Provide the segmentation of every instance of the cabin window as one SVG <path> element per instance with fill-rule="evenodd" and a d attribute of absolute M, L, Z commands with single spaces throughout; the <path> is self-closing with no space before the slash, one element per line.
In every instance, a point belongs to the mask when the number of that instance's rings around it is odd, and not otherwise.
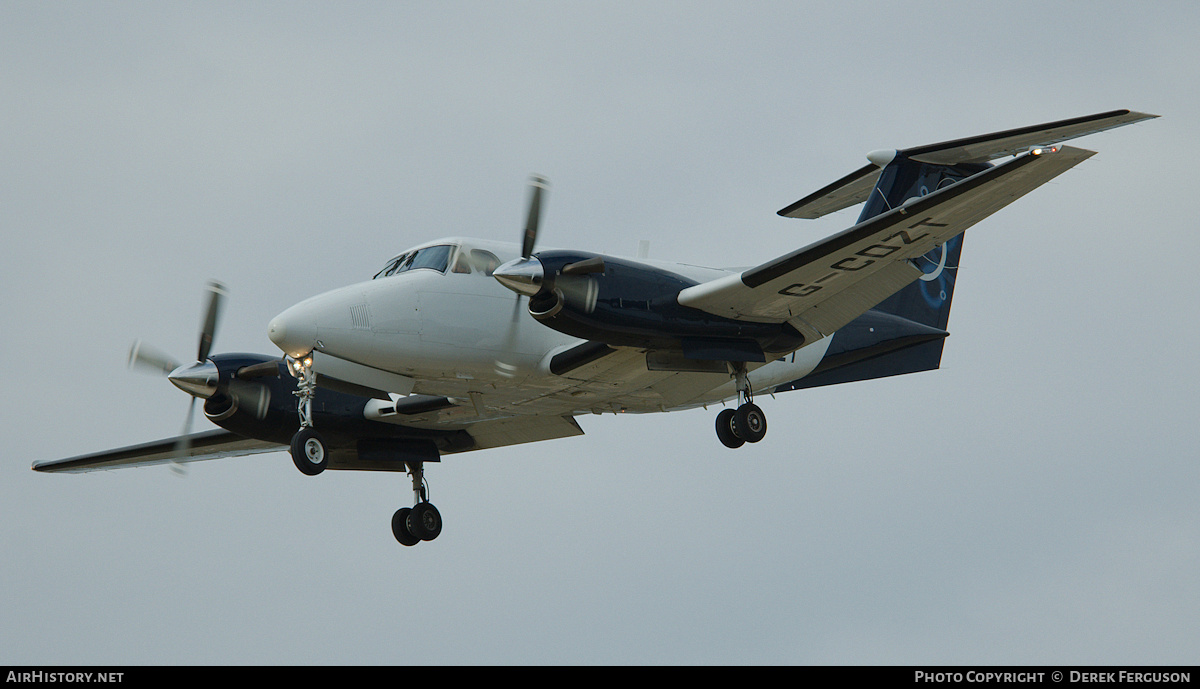
<path fill-rule="evenodd" d="M 471 257 L 471 262 L 475 269 L 483 273 L 488 276 L 492 276 L 493 272 L 500 264 L 498 257 L 494 254 L 488 251 L 479 249 L 474 249 L 470 251 Z"/>
<path fill-rule="evenodd" d="M 397 268 L 400 264 L 408 255 L 403 255 L 390 260 L 384 268 L 373 276 L 373 279 L 376 279 L 394 274 Z"/>
<path fill-rule="evenodd" d="M 450 256 L 455 247 L 451 245 L 438 245 L 406 253 L 390 261 L 386 267 L 374 276 L 374 278 L 387 277 L 412 270 L 419 269 L 430 269 L 445 273 L 449 263 Z"/>
<path fill-rule="evenodd" d="M 453 273 L 464 274 L 469 274 L 472 272 L 470 262 L 466 251 L 459 247 L 455 254 L 455 257 L 451 269 Z"/>

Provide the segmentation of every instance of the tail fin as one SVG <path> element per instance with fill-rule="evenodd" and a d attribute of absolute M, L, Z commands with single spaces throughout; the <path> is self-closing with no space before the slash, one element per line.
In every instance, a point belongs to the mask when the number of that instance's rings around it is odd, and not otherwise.
<path fill-rule="evenodd" d="M 819 366 L 806 377 L 776 387 L 772 392 L 777 392 L 933 370 L 939 367 L 947 328 L 952 295 L 965 231 L 915 260 L 924 274 L 836 332 Z M 946 165 L 915 161 L 900 151 L 871 153 L 870 158 L 881 170 L 859 218 L 861 222 L 989 168 L 989 164 L 973 163 Z"/>
<path fill-rule="evenodd" d="M 962 233 L 922 256 L 916 262 L 925 275 L 878 304 L 876 310 L 900 316 L 913 322 L 943 330 L 947 328 L 951 300 L 965 233 Z M 910 199 L 921 197 L 987 169 L 990 165 L 983 163 L 964 163 L 949 165 L 919 162 L 898 150 L 884 165 L 878 180 L 859 217 L 860 222 L 902 205 Z M 878 160 L 878 154 L 871 155 Z"/>

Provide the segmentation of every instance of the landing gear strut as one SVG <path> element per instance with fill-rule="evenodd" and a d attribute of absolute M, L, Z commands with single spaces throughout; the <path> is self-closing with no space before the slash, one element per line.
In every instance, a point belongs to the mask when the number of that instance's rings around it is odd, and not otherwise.
<path fill-rule="evenodd" d="M 734 369 L 732 375 L 735 377 L 740 405 L 735 409 L 726 409 L 721 411 L 716 418 L 716 432 L 719 439 L 725 446 L 734 449 L 740 447 L 747 442 L 756 443 L 765 437 L 767 426 L 765 414 L 757 405 L 753 404 L 753 392 L 747 376 L 745 365 L 741 364 Z"/>
<path fill-rule="evenodd" d="M 415 505 L 411 508 L 405 507 L 401 508 L 394 513 L 391 523 L 393 535 L 400 544 L 411 547 L 422 541 L 433 541 L 442 531 L 442 520 L 439 512 L 427 499 L 427 492 L 423 477 L 423 461 L 408 462 L 409 473 L 412 478 Z"/>
<path fill-rule="evenodd" d="M 316 392 L 316 376 L 311 367 L 312 362 L 311 357 L 290 361 L 291 369 L 298 380 L 295 395 L 299 398 L 297 410 L 301 426 L 291 440 L 290 451 L 295 466 L 305 475 L 314 476 L 324 471 L 328 462 L 328 454 L 323 438 L 313 427 L 311 405 Z"/>

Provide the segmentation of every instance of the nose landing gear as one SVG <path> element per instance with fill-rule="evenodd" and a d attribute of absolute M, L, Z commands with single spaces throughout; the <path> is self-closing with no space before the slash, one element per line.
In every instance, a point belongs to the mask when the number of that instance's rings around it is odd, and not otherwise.
<path fill-rule="evenodd" d="M 328 462 L 328 455 L 324 440 L 318 432 L 314 429 L 311 408 L 316 389 L 316 375 L 311 369 L 312 361 L 310 356 L 302 359 L 290 360 L 289 365 L 293 373 L 297 378 L 297 389 L 294 394 L 299 398 L 297 409 L 300 422 L 300 427 L 291 440 L 290 451 L 295 466 L 305 475 L 314 476 L 324 471 Z"/>
<path fill-rule="evenodd" d="M 303 427 L 291 438 L 290 453 L 296 467 L 305 475 L 314 476 L 324 471 L 328 462 L 328 457 L 323 439 L 312 427 Z"/>

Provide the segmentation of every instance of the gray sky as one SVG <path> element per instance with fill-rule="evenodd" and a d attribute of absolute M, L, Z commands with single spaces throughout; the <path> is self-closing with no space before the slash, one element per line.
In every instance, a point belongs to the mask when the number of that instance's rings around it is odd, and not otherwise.
<path fill-rule="evenodd" d="M 560 3 L 7 3 L 0 4 L 0 273 L 3 277 L 0 416 L 8 446 L 0 465 L 0 663 L 166 663 L 1194 663 L 1200 646 L 1200 519 L 1197 515 L 1196 228 L 1194 217 L 1200 10 L 1193 2 L 1131 3 Z M 446 527 L 438 541 L 404 549 L 389 534 L 390 514 L 412 498 L 403 474 L 336 472 L 305 478 L 283 453 L 194 464 L 183 480 L 164 467 L 74 475 L 35 475 L 29 463 L 169 436 L 181 429 L 189 400 L 165 381 L 125 370 L 127 347 L 138 336 L 184 359 L 195 351 L 205 280 L 218 277 L 231 291 L 214 350 L 273 352 L 265 323 L 296 300 L 370 276 L 404 247 L 447 234 L 517 240 L 530 172 L 551 178 L 543 242 L 628 255 L 646 238 L 653 256 L 709 265 L 754 265 L 852 224 L 857 210 L 811 222 L 778 218 L 774 211 L 861 166 L 871 149 L 911 146 L 1120 108 L 1160 113 L 1161 119 L 1080 140 L 1101 153 L 968 233 L 941 371 L 779 395 L 761 401 L 772 426 L 765 442 L 730 453 L 714 437 L 711 412 L 580 419 L 587 436 L 450 457 L 427 474 Z"/>

